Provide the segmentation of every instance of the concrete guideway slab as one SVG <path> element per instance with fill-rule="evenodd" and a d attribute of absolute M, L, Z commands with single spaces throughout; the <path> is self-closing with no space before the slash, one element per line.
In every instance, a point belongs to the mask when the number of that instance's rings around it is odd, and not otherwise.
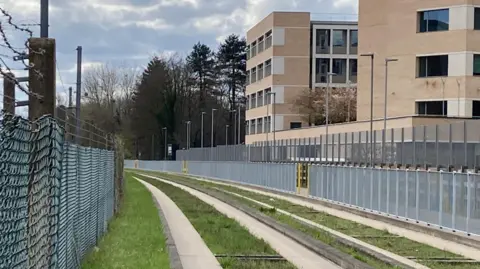
<path fill-rule="evenodd" d="M 153 197 L 157 200 L 166 219 L 176 247 L 183 269 L 220 269 L 222 268 L 214 255 L 206 245 L 203 240 L 188 219 L 171 199 L 165 194 L 157 188 L 150 184 L 135 177 L 134 178 L 140 182 L 151 192 Z"/>
<path fill-rule="evenodd" d="M 288 196 L 284 196 L 255 188 L 233 183 L 231 184 L 226 181 L 221 182 L 219 181 L 207 179 L 196 176 L 189 176 L 190 178 L 202 181 L 209 182 L 221 185 L 229 186 L 252 192 L 287 201 L 297 205 L 308 207 L 329 214 L 333 216 L 352 221 L 380 230 L 385 230 L 392 234 L 400 236 L 440 249 L 445 250 L 480 262 L 480 252 L 478 249 L 454 242 L 450 241 L 430 235 L 395 226 L 379 221 L 367 218 L 350 213 L 331 208 L 311 202 L 306 201 L 301 199 Z"/>
<path fill-rule="evenodd" d="M 250 201 L 258 204 L 264 207 L 269 208 L 275 208 L 277 212 L 291 217 L 310 225 L 325 231 L 333 235 L 351 242 L 365 249 L 371 250 L 398 262 L 400 267 L 404 267 L 405 265 L 411 268 L 422 269 L 428 269 L 429 267 L 420 264 L 416 262 L 411 260 L 380 248 L 344 234 L 312 221 L 286 211 L 276 208 L 273 206 L 253 199 L 233 192 L 222 190 L 225 192 Z"/>
<path fill-rule="evenodd" d="M 184 190 L 200 199 L 204 202 L 212 206 L 221 213 L 235 220 L 248 229 L 251 234 L 266 241 L 270 246 L 286 259 L 299 268 L 306 269 L 316 269 L 320 268 L 325 269 L 337 269 L 342 268 L 337 265 L 306 248 L 295 241 L 262 223 L 241 211 L 217 199 L 203 193 L 180 184 L 149 175 L 141 175 L 143 176 L 158 180 Z"/>

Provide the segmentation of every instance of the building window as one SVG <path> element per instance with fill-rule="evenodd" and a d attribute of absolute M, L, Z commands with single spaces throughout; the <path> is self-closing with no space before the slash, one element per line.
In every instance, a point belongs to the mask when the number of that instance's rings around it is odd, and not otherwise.
<path fill-rule="evenodd" d="M 250 45 L 247 45 L 246 48 L 246 57 L 248 61 L 250 58 Z"/>
<path fill-rule="evenodd" d="M 247 121 L 249 120 L 245 121 L 245 131 L 246 135 L 249 135 L 250 133 L 249 126 L 250 128 L 249 123 L 249 121 Z"/>
<path fill-rule="evenodd" d="M 250 107 L 251 109 L 256 108 L 256 94 L 254 93 L 252 94 L 251 95 L 251 102 Z"/>
<path fill-rule="evenodd" d="M 333 30 L 333 54 L 346 54 L 347 50 L 347 30 Z"/>
<path fill-rule="evenodd" d="M 358 50 L 358 30 L 350 30 L 350 54 L 357 54 Z"/>
<path fill-rule="evenodd" d="M 447 101 L 423 101 L 419 102 L 416 102 L 417 106 L 417 114 L 420 115 L 433 115 L 446 116 L 447 114 L 447 110 L 448 106 L 447 105 Z"/>
<path fill-rule="evenodd" d="M 480 101 L 476 100 L 473 100 L 472 103 L 472 117 L 476 118 L 480 118 Z"/>
<path fill-rule="evenodd" d="M 263 91 L 260 91 L 256 94 L 258 95 L 257 106 L 260 107 L 264 105 L 264 100 Z"/>
<path fill-rule="evenodd" d="M 319 54 L 330 54 L 330 30 L 328 29 L 317 29 L 316 32 L 316 53 Z"/>
<path fill-rule="evenodd" d="M 423 11 L 418 13 L 418 32 L 423 32 L 446 31 L 449 30 L 449 9 L 442 9 L 438 10 Z"/>
<path fill-rule="evenodd" d="M 349 78 L 350 82 L 355 83 L 357 83 L 357 63 L 358 65 L 357 59 L 349 59 L 349 67 L 350 71 Z"/>
<path fill-rule="evenodd" d="M 290 125 L 290 129 L 297 129 L 302 128 L 302 123 L 300 122 L 291 122 Z"/>
<path fill-rule="evenodd" d="M 417 67 L 418 77 L 429 77 L 444 76 L 448 76 L 448 55 L 438 55 L 436 56 L 426 56 L 417 58 Z"/>
<path fill-rule="evenodd" d="M 480 55 L 474 55 L 473 66 L 473 75 L 480 75 Z"/>
<path fill-rule="evenodd" d="M 263 71 L 264 71 L 263 68 L 263 64 L 259 64 L 257 67 L 258 77 L 258 81 L 259 81 L 264 78 Z"/>
<path fill-rule="evenodd" d="M 272 46 L 272 32 L 271 30 L 269 31 L 265 34 L 265 50 L 266 50 Z"/>
<path fill-rule="evenodd" d="M 474 11 L 474 29 L 476 30 L 480 30 L 480 8 L 475 8 Z"/>
<path fill-rule="evenodd" d="M 269 121 L 269 117 L 264 117 L 263 122 L 264 120 L 264 131 L 265 133 L 269 133 L 270 131 Z"/>
<path fill-rule="evenodd" d="M 265 92 L 266 102 L 265 100 L 266 105 L 272 104 L 271 103 L 271 88 L 267 88 L 266 90 L 265 88 Z"/>
<path fill-rule="evenodd" d="M 250 134 L 254 134 L 256 133 L 255 129 L 256 131 L 256 124 L 255 124 L 256 122 L 254 118 L 252 121 L 251 119 L 251 125 Z"/>
<path fill-rule="evenodd" d="M 267 77 L 271 75 L 272 71 L 272 67 L 271 62 L 272 62 L 271 60 L 267 60 L 266 62 L 265 60 L 265 66 L 264 77 Z"/>
<path fill-rule="evenodd" d="M 317 58 L 316 61 L 316 75 L 315 82 L 318 83 L 327 83 L 327 80 L 328 72 L 330 72 L 330 59 L 326 58 Z"/>
<path fill-rule="evenodd" d="M 257 79 L 257 76 L 256 67 L 253 67 L 251 70 L 251 78 L 250 82 L 253 83 L 255 83 Z"/>
<path fill-rule="evenodd" d="M 259 38 L 258 41 L 258 53 L 260 53 L 264 51 L 264 38 L 263 36 Z"/>
<path fill-rule="evenodd" d="M 263 120 L 264 119 L 260 118 L 258 119 L 257 120 L 257 133 L 259 134 L 263 132 Z"/>
<path fill-rule="evenodd" d="M 247 70 L 246 73 L 246 85 L 249 85 L 250 83 L 250 71 L 252 70 Z"/>
<path fill-rule="evenodd" d="M 251 58 L 255 57 L 257 54 L 257 46 L 256 46 L 257 44 L 255 40 L 253 43 L 252 41 L 251 48 Z"/>
<path fill-rule="evenodd" d="M 247 95 L 246 100 L 246 110 L 249 110 L 250 108 L 250 95 Z"/>
<path fill-rule="evenodd" d="M 346 59 L 333 59 L 333 63 L 332 72 L 336 75 L 332 76 L 332 82 L 335 83 L 346 83 L 346 76 L 347 72 L 346 63 Z"/>

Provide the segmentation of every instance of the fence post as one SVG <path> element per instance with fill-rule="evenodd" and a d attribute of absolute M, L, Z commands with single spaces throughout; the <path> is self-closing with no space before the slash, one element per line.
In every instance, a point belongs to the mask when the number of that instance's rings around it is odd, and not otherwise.
<path fill-rule="evenodd" d="M 4 94 L 3 107 L 6 112 L 11 114 L 15 114 L 15 81 L 14 83 L 15 77 L 13 73 L 6 73 L 3 83 Z"/>
<path fill-rule="evenodd" d="M 53 116 L 55 111 L 56 95 L 55 48 L 55 40 L 48 38 L 30 38 L 29 41 L 30 46 L 29 55 L 29 63 L 33 66 L 29 72 L 29 82 L 30 92 L 34 95 L 29 97 L 29 120 L 35 120 L 44 115 L 49 114 Z"/>
<path fill-rule="evenodd" d="M 29 63 L 33 66 L 29 72 L 29 86 L 30 90 L 29 103 L 29 120 L 34 121 L 43 116 L 49 114 L 55 116 L 56 87 L 55 60 L 55 40 L 47 38 L 29 38 Z M 38 160 L 36 155 L 38 151 L 35 134 L 32 138 L 33 145 L 31 149 L 30 162 L 30 175 L 27 192 L 28 198 L 28 205 L 27 209 L 28 215 L 28 222 L 27 227 L 29 235 L 34 235 L 39 232 L 35 226 L 36 219 L 34 215 L 33 209 L 35 201 L 34 195 L 33 184 L 36 180 L 36 171 L 38 171 L 37 164 L 42 160 Z M 27 241 L 28 260 L 36 254 L 33 240 L 28 236 Z M 49 235 L 45 245 L 50 249 L 52 239 Z M 43 264 L 50 264 L 50 257 L 46 257 Z M 49 199 L 48 200 L 49 206 L 54 202 Z M 33 126 L 34 130 L 37 127 Z"/>

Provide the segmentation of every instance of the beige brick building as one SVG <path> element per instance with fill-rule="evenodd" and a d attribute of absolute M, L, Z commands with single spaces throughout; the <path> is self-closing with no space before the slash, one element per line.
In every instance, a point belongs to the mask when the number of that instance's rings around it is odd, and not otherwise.
<path fill-rule="evenodd" d="M 315 86 L 325 86 L 327 72 L 340 73 L 332 78 L 332 87 L 357 83 L 357 54 L 358 58 L 358 73 L 357 122 L 330 125 L 329 134 L 348 132 L 368 131 L 370 127 L 370 93 L 371 57 L 359 55 L 374 53 L 373 130 L 383 130 L 385 95 L 385 62 L 387 58 L 397 60 L 388 64 L 387 117 L 387 128 L 398 128 L 446 123 L 480 117 L 480 0 L 359 0 L 358 41 L 356 23 L 310 21 L 310 13 L 294 12 L 273 12 L 247 32 L 247 42 L 251 46 L 247 69 L 250 73 L 250 80 L 246 90 L 249 102 L 246 114 L 248 130 L 246 140 L 247 144 L 261 141 L 272 140 L 272 105 L 266 105 L 272 101 L 268 92 L 275 92 L 275 121 L 276 139 L 315 137 L 326 133 L 324 126 L 307 127 L 291 104 L 302 89 Z M 344 40 L 344 46 L 337 46 L 337 40 Z M 260 43 L 264 44 L 262 48 L 257 47 Z"/>
<path fill-rule="evenodd" d="M 357 77 L 357 23 L 315 21 L 310 21 L 310 13 L 300 12 L 273 12 L 247 32 L 247 42 L 249 49 L 247 65 L 247 70 L 249 77 L 246 91 L 247 99 L 247 110 L 246 114 L 248 135 L 261 134 L 267 136 L 274 127 L 276 131 L 301 128 L 307 126 L 298 113 L 293 104 L 298 95 L 304 90 L 314 86 L 325 86 L 327 82 L 327 73 L 331 70 L 339 74 L 332 78 L 331 85 L 335 87 L 345 87 L 349 84 L 355 85 Z M 275 119 L 271 119 L 274 111 Z"/>

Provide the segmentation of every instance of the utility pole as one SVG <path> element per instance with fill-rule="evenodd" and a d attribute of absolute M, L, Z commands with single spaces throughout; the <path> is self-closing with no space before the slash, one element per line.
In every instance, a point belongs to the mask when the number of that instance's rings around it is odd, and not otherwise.
<path fill-rule="evenodd" d="M 3 103 L 3 107 L 6 112 L 11 114 L 15 114 L 15 81 L 14 83 L 15 77 L 13 73 L 7 73 L 4 77 L 3 84 L 4 94 Z"/>
<path fill-rule="evenodd" d="M 69 87 L 69 93 L 68 106 L 69 108 L 73 107 L 72 93 L 73 91 L 72 87 Z"/>
<path fill-rule="evenodd" d="M 40 5 L 40 12 L 41 10 L 40 19 L 40 37 L 43 38 L 48 38 L 49 30 L 49 0 L 41 0 Z"/>
<path fill-rule="evenodd" d="M 80 119 L 81 98 L 81 89 L 82 69 L 82 47 L 78 45 L 77 50 L 77 73 L 76 94 L 76 137 L 76 141 L 78 145 L 80 141 L 79 137 L 80 137 L 81 124 Z"/>

